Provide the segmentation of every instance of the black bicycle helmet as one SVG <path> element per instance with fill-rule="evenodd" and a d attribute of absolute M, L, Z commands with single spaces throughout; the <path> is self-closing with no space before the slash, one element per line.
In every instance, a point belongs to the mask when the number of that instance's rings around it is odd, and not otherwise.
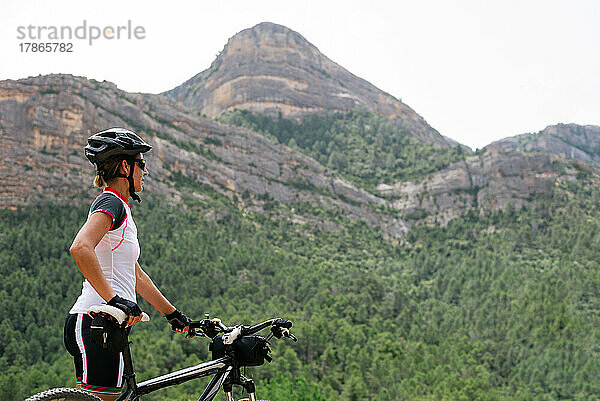
<path fill-rule="evenodd" d="M 98 173 L 102 175 L 102 169 L 105 162 L 119 158 L 123 160 L 127 160 L 130 166 L 130 173 L 128 177 L 120 173 L 117 177 L 127 178 L 129 182 L 129 190 L 131 197 L 139 202 L 141 198 L 134 192 L 133 176 L 134 164 L 133 160 L 137 154 L 147 152 L 153 148 L 134 132 L 123 128 L 112 128 L 97 133 L 88 138 L 88 143 L 85 148 L 85 154 L 89 161 L 96 166 Z"/>
<path fill-rule="evenodd" d="M 148 144 L 135 133 L 129 130 L 122 128 L 112 128 L 107 130 L 97 133 L 88 138 L 88 144 L 85 148 L 85 154 L 91 163 L 101 166 L 105 161 L 116 158 L 114 156 L 134 156 L 140 153 L 145 153 L 153 148 Z"/>

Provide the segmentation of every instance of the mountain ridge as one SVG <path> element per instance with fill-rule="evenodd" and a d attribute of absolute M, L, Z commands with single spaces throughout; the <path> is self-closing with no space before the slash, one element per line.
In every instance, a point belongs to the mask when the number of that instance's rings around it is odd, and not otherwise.
<path fill-rule="evenodd" d="M 0 81 L 0 143 L 3 153 L 0 163 L 0 206 L 8 208 L 46 202 L 68 203 L 90 198 L 97 192 L 91 185 L 93 169 L 82 153 L 86 138 L 101 127 L 125 126 L 141 133 L 155 147 L 148 157 L 151 173 L 148 179 L 148 190 L 158 193 L 176 203 L 189 195 L 202 200 L 207 196 L 197 185 L 205 185 L 230 198 L 246 197 L 245 208 L 262 213 L 268 199 L 290 204 L 305 202 L 354 220 L 363 220 L 371 227 L 377 227 L 389 238 L 401 238 L 417 223 L 445 224 L 470 209 L 501 209 L 511 204 L 517 208 L 528 205 L 536 194 L 552 196 L 557 183 L 577 181 L 582 173 L 560 157 L 549 155 L 528 156 L 521 152 L 492 147 L 477 155 L 465 155 L 465 159 L 419 179 L 379 186 L 373 194 L 350 183 L 312 158 L 246 129 L 235 128 L 199 116 L 189 109 L 160 95 L 129 93 L 120 90 L 112 83 L 94 81 L 67 75 L 49 75 L 15 81 Z"/>
<path fill-rule="evenodd" d="M 69 203 L 92 197 L 97 191 L 90 185 L 93 169 L 81 152 L 87 137 L 93 133 L 111 126 L 124 126 L 142 134 L 154 147 L 148 158 L 152 173 L 148 180 L 148 189 L 178 203 L 190 196 L 203 201 L 209 198 L 205 186 L 235 202 L 242 198 L 241 206 L 262 213 L 275 201 L 290 205 L 306 203 L 353 220 L 364 220 L 368 226 L 380 229 L 387 238 L 399 239 L 418 223 L 445 224 L 473 208 L 479 211 L 528 206 L 536 196 L 552 197 L 562 184 L 594 179 L 587 164 L 567 161 L 559 152 L 525 153 L 511 142 L 491 145 L 474 154 L 450 143 L 407 106 L 392 98 L 391 103 L 370 102 L 371 108 L 356 114 L 358 120 L 348 120 L 323 143 L 317 139 L 305 146 L 319 147 L 329 159 L 326 167 L 292 141 L 279 144 L 275 134 L 268 138 L 252 130 L 219 123 L 202 115 L 202 111 L 161 95 L 124 92 L 112 83 L 61 74 L 0 81 L 0 187 L 0 207 L 10 208 L 46 202 Z M 231 59 L 245 63 L 247 51 L 254 52 L 248 64 L 274 72 L 282 72 L 279 62 L 283 46 L 289 53 L 284 59 L 306 68 L 300 70 L 302 80 L 315 61 L 301 59 L 308 52 L 323 71 L 319 85 L 310 88 L 304 101 L 315 100 L 320 109 L 327 110 L 328 90 L 337 89 L 330 78 L 344 77 L 364 94 L 362 101 L 380 97 L 381 91 L 329 60 L 299 34 L 281 25 L 263 23 L 233 36 L 212 65 L 205 87 L 222 87 L 228 79 L 244 72 Z M 387 155 L 409 155 L 413 157 L 430 157 L 433 149 L 456 149 L 444 162 L 415 175 L 405 174 L 375 176 L 379 181 L 364 187 L 352 179 L 365 172 L 343 170 L 347 162 L 337 149 L 357 153 L 352 147 L 365 140 L 380 144 L 355 160 L 369 158 L 368 168 L 394 168 L 395 160 L 377 160 L 378 149 L 395 147 L 400 152 Z M 355 138 L 335 149 L 346 129 L 356 129 Z M 295 93 L 290 85 L 269 87 L 282 89 L 280 100 Z M 427 146 L 418 148 L 409 141 L 401 142 L 402 136 L 408 136 Z M 386 116 L 378 107 L 409 114 Z M 312 218 L 313 224 L 334 227 L 330 222 Z M 238 94 L 256 87 L 251 85 L 239 88 Z M 290 216 L 292 220 L 307 221 L 304 217 Z M 400 163 L 410 167 L 410 157 Z M 379 120 L 370 118 L 368 113 L 379 116 Z"/>
<path fill-rule="evenodd" d="M 529 134 L 523 134 L 505 138 L 493 142 L 485 147 L 491 147 L 495 146 L 529 153 L 536 152 L 541 152 L 558 155 L 568 159 L 574 159 L 600 166 L 600 126 L 594 125 L 582 125 L 571 123 L 567 124 L 563 123 L 559 123 L 548 126 L 537 133 Z"/>
<path fill-rule="evenodd" d="M 159 95 L 126 93 L 117 89 L 116 85 L 106 82 L 101 83 L 65 75 L 50 75 L 14 81 L 0 81 L 0 146 L 9 157 L 2 157 L 0 164 L 1 179 L 0 206 L 9 208 L 50 201 L 67 204 L 80 196 L 91 198 L 97 190 L 90 186 L 94 169 L 84 157 L 82 150 L 86 140 L 98 127 L 125 126 L 141 133 L 154 147 L 148 156 L 151 174 L 147 179 L 149 191 L 159 193 L 176 202 L 189 195 L 188 190 L 177 188 L 177 178 L 208 186 L 230 197 L 248 192 L 254 195 L 253 206 L 260 211 L 264 203 L 261 196 L 286 203 L 307 201 L 327 209 L 334 209 L 353 219 L 363 219 L 394 237 L 402 236 L 408 228 L 400 218 L 389 216 L 374 209 L 385 201 L 348 183 L 305 155 L 269 140 L 251 131 L 227 126 L 196 115 L 174 102 Z"/>
<path fill-rule="evenodd" d="M 299 117 L 316 113 L 348 112 L 358 107 L 379 114 L 392 117 L 396 126 L 407 130 L 419 140 L 434 143 L 439 146 L 457 146 L 458 142 L 445 137 L 428 125 L 426 121 L 407 105 L 332 61 L 298 33 L 284 26 L 268 22 L 264 22 L 239 32 L 230 39 L 209 68 L 199 73 L 174 89 L 162 94 L 210 116 L 216 116 L 225 111 L 239 109 L 266 114 L 276 117 L 280 114 L 285 117 Z"/>

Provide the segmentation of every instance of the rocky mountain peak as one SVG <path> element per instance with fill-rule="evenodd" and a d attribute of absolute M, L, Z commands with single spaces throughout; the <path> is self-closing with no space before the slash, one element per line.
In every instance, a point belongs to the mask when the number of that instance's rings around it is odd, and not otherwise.
<path fill-rule="evenodd" d="M 239 109 L 270 115 L 276 117 L 299 118 L 306 115 L 322 113 L 348 112 L 358 108 L 393 118 L 396 125 L 420 140 L 442 146 L 456 146 L 456 142 L 444 137 L 427 124 L 425 120 L 404 103 L 351 73 L 328 58 L 300 34 L 284 26 L 268 22 L 263 22 L 251 28 L 243 30 L 232 37 L 210 67 L 163 95 L 214 118 L 224 111 Z"/>
<path fill-rule="evenodd" d="M 322 63 L 323 56 L 319 50 L 298 33 L 282 25 L 269 22 L 263 22 L 251 28 L 243 30 L 231 38 L 217 58 L 218 62 L 241 63 L 266 63 L 270 62 L 291 64 L 303 60 L 318 64 Z"/>

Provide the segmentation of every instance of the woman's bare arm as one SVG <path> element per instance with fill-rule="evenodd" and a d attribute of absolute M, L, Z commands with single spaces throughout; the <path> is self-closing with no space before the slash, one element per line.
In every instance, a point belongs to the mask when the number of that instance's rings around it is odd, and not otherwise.
<path fill-rule="evenodd" d="M 97 212 L 92 214 L 77 234 L 70 249 L 70 251 L 79 269 L 83 275 L 101 297 L 108 302 L 117 294 L 111 287 L 103 274 L 95 252 L 95 248 L 102 238 L 108 231 L 112 223 L 112 219 L 106 214 L 101 212 Z"/>
<path fill-rule="evenodd" d="M 136 261 L 136 292 L 138 293 L 166 317 L 176 311 L 176 309 L 165 297 L 156 286 L 148 275 L 148 274 L 143 271 Z M 188 338 L 193 337 L 194 334 L 189 333 L 190 329 L 188 325 L 184 328 L 172 328 L 179 332 L 188 332 Z M 172 325 L 174 324 L 168 319 Z"/>
<path fill-rule="evenodd" d="M 146 272 L 143 271 L 136 261 L 136 292 L 138 293 L 165 316 L 170 314 L 175 311 L 176 308 L 172 305 L 160 291 L 153 282 Z"/>

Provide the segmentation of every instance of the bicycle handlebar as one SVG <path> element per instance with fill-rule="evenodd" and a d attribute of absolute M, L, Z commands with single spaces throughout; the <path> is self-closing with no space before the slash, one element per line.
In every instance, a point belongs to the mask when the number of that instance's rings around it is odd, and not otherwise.
<path fill-rule="evenodd" d="M 265 321 L 252 326 L 240 326 L 228 327 L 222 323 L 220 319 L 216 318 L 211 319 L 207 318 L 199 321 L 192 321 L 190 324 L 190 331 L 194 329 L 200 329 L 205 336 L 212 339 L 220 333 L 224 333 L 223 340 L 225 344 L 230 344 L 238 338 L 244 336 L 254 334 L 270 326 L 272 334 L 277 338 L 286 337 L 296 342 L 297 338 L 288 330 L 292 327 L 292 322 L 281 318 L 276 318 Z"/>
<path fill-rule="evenodd" d="M 218 318 L 209 319 L 208 314 L 206 319 L 191 322 L 189 326 L 188 338 L 197 335 L 194 329 L 200 329 L 203 335 L 211 339 L 220 333 L 224 333 L 223 340 L 225 344 L 232 344 L 238 337 L 254 334 L 268 327 L 271 327 L 271 331 L 276 338 L 286 337 L 296 342 L 297 338 L 290 332 L 292 325 L 291 321 L 280 318 L 275 318 L 250 326 L 241 326 L 228 327 Z M 113 316 L 120 325 L 128 318 L 127 314 L 118 308 L 106 304 L 91 306 L 87 313 L 91 315 L 95 313 L 105 313 Z M 150 319 L 146 313 L 142 313 L 142 321 L 149 321 Z"/>

